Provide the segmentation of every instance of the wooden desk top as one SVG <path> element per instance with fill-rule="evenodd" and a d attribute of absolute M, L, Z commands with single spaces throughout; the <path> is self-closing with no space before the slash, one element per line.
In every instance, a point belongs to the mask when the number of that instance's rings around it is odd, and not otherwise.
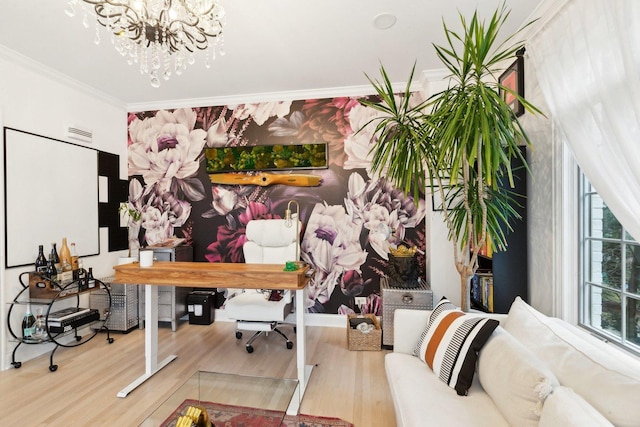
<path fill-rule="evenodd" d="M 138 262 L 114 266 L 115 276 L 113 283 L 130 284 L 142 284 L 208 288 L 283 289 L 289 289 L 293 290 L 302 289 L 307 285 L 309 279 L 305 274 L 310 267 L 306 266 L 295 271 L 284 271 L 284 264 L 213 263 L 205 262 L 154 262 L 152 267 L 140 267 Z"/>

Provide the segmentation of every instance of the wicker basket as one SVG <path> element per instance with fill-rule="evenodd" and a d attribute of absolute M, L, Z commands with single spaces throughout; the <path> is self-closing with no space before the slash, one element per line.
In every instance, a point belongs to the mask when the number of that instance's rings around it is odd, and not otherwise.
<path fill-rule="evenodd" d="M 347 335 L 348 349 L 354 351 L 379 351 L 381 348 L 382 330 L 376 316 L 372 314 L 356 315 L 358 314 L 349 314 L 347 317 Z M 350 319 L 358 317 L 370 318 L 373 322 L 375 328 L 368 333 L 364 333 L 357 329 L 350 328 Z"/>

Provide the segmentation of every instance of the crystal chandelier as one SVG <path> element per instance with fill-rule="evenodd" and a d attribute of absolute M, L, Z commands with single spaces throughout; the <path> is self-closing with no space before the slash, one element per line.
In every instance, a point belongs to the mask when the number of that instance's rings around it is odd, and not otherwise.
<path fill-rule="evenodd" d="M 194 50 L 212 50 L 206 57 L 205 67 L 210 68 L 210 59 L 215 59 L 217 49 L 220 55 L 224 55 L 223 42 L 224 9 L 218 4 L 218 0 L 69 0 L 66 14 L 74 17 L 79 6 L 84 13 L 83 26 L 89 28 L 89 16 L 94 17 L 99 24 L 107 29 L 111 35 L 111 41 L 117 51 L 126 58 L 129 64 L 139 64 L 141 74 L 149 74 L 152 87 L 160 87 L 160 77 L 168 80 L 173 72 L 179 76 L 188 65 L 195 63 Z M 96 25 L 95 43 L 100 44 L 100 26 Z"/>

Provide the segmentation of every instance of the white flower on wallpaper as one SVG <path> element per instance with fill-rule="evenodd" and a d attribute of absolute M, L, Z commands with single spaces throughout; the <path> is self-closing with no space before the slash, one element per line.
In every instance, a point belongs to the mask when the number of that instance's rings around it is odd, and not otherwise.
<path fill-rule="evenodd" d="M 364 228 L 368 230 L 368 242 L 372 248 L 381 258 L 388 260 L 389 247 L 396 247 L 404 241 L 406 228 L 413 228 L 423 220 L 426 214 L 424 203 L 420 200 L 417 207 L 412 198 L 408 198 L 403 193 L 392 186 L 385 180 L 370 180 L 366 182 L 358 173 L 352 173 L 349 177 L 347 197 L 345 199 L 345 207 L 354 221 L 361 223 Z M 387 229 L 391 233 L 386 233 Z"/>
<path fill-rule="evenodd" d="M 376 122 L 374 122 L 365 127 L 370 121 L 379 118 L 385 117 L 384 113 L 374 109 L 359 104 L 350 109 L 349 115 L 349 123 L 354 132 L 347 136 L 344 141 L 344 151 L 347 159 L 344 164 L 344 169 L 366 169 L 368 174 L 372 178 L 377 179 L 385 176 L 385 169 L 374 176 L 371 169 L 372 153 L 370 152 L 377 139 L 375 134 Z M 421 94 L 415 93 L 411 95 L 410 106 L 415 106 L 423 102 L 423 98 Z M 396 103 L 402 102 L 401 96 L 395 96 Z"/>
<path fill-rule="evenodd" d="M 198 257 L 210 262 L 244 262 L 242 248 L 246 224 L 253 219 L 282 218 L 289 201 L 295 199 L 299 204 L 304 236 L 301 245 L 301 259 L 310 265 L 314 272 L 306 294 L 305 309 L 309 312 L 346 314 L 356 312 L 382 314 L 378 280 L 386 275 L 389 246 L 401 243 L 424 246 L 424 227 L 419 225 L 425 218 L 424 200 L 416 201 L 396 189 L 383 177 L 371 177 L 369 151 L 375 141 L 373 126 L 356 131 L 380 113 L 360 104 L 357 97 L 334 98 L 203 107 L 170 111 L 149 111 L 129 115 L 129 151 L 130 201 L 143 215 L 132 231 L 131 239 L 139 239 L 141 244 L 154 244 L 172 236 L 174 232 L 198 248 Z M 203 162 L 206 147 L 228 147 L 269 144 L 291 144 L 297 141 L 327 143 L 330 168 L 310 172 L 322 177 L 322 185 L 315 187 L 212 185 Z M 354 297 L 365 296 L 367 303 L 356 307 Z"/>
<path fill-rule="evenodd" d="M 250 117 L 252 118 L 258 126 L 262 126 L 269 118 L 276 116 L 280 118 L 284 117 L 290 113 L 291 101 L 280 101 L 276 102 L 252 103 L 238 105 L 230 108 L 233 109 L 232 119 L 245 120 Z"/>
<path fill-rule="evenodd" d="M 195 178 L 200 166 L 200 160 L 207 133 L 201 129 L 195 129 L 196 113 L 191 109 L 178 109 L 172 112 L 160 110 L 152 117 L 141 119 L 135 118 L 129 125 L 128 167 L 130 176 L 141 175 L 145 186 L 141 192 L 142 184 L 133 178 L 130 188 L 129 202 L 134 205 L 141 214 L 140 226 L 145 229 L 144 240 L 149 245 L 159 243 L 173 236 L 174 228 L 183 226 L 191 214 L 191 203 L 185 199 L 196 201 L 204 199 L 204 184 Z"/>
<path fill-rule="evenodd" d="M 222 147 L 226 146 L 229 140 L 229 136 L 227 131 L 228 127 L 228 123 L 224 116 L 216 120 L 207 131 L 206 142 L 206 146 L 209 148 L 218 147 Z"/>
<path fill-rule="evenodd" d="M 323 304 L 327 302 L 344 273 L 352 270 L 360 273 L 360 268 L 367 258 L 367 252 L 361 248 L 359 240 L 362 227 L 347 215 L 343 206 L 336 205 L 332 206 L 317 202 L 310 216 L 301 246 L 301 256 L 304 261 L 315 267 L 315 271 L 308 289 L 306 307 L 310 308 L 317 303 Z"/>
<path fill-rule="evenodd" d="M 161 110 L 157 112 L 155 116 L 143 120 L 135 119 L 129 126 L 129 131 L 131 143 L 128 148 L 128 159 L 129 175 L 141 175 L 147 185 L 153 185 L 157 183 L 162 190 L 169 191 L 173 178 L 183 180 L 195 175 L 199 168 L 199 158 L 206 141 L 207 132 L 202 129 L 194 129 L 197 114 L 191 109 L 178 109 L 172 112 Z"/>
<path fill-rule="evenodd" d="M 347 137 L 344 142 L 344 151 L 347 158 L 344 164 L 344 169 L 357 169 L 359 168 L 366 169 L 369 176 L 372 177 L 371 166 L 372 155 L 370 151 L 377 138 L 374 133 L 375 129 L 375 125 L 370 125 L 363 128 L 368 122 L 377 117 L 383 117 L 382 113 L 374 109 L 359 104 L 351 109 L 349 116 L 349 121 L 352 129 L 362 129 L 358 132 L 354 132 Z"/>

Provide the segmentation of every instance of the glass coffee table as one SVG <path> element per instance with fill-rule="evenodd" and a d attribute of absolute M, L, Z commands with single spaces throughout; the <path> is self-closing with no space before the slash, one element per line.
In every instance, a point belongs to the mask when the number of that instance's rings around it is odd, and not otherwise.
<path fill-rule="evenodd" d="M 231 417 L 233 411 L 240 407 L 250 408 L 252 416 L 263 414 L 271 419 L 278 420 L 277 425 L 282 421 L 291 402 L 298 384 L 297 379 L 292 379 L 257 377 L 201 371 L 197 371 L 150 415 L 140 426 L 153 426 L 174 427 L 180 415 L 184 415 L 189 406 L 198 406 L 221 413 L 229 413 L 225 416 Z M 228 405 L 230 411 L 226 411 L 227 408 L 219 405 Z M 224 426 L 224 421 L 219 423 Z"/>

